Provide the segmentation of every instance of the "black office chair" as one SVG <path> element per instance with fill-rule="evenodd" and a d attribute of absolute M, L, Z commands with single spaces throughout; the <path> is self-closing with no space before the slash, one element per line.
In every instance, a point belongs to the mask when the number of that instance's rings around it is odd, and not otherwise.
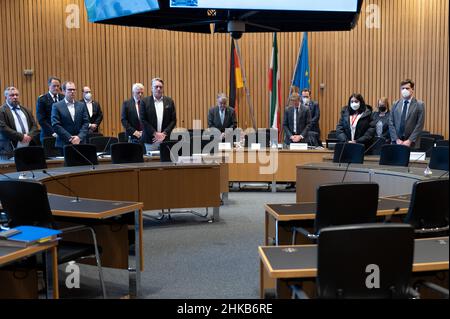
<path fill-rule="evenodd" d="M 327 138 L 326 141 L 326 148 L 330 150 L 334 150 L 335 149 L 335 145 L 340 142 L 338 141 L 340 140 L 333 138 Z"/>
<path fill-rule="evenodd" d="M 374 137 L 373 141 L 372 139 L 372 144 L 368 147 L 370 147 L 367 152 L 368 155 L 380 155 L 381 153 L 381 148 L 386 144 L 386 140 L 382 137 Z"/>
<path fill-rule="evenodd" d="M 94 165 L 98 165 L 98 160 L 97 155 L 96 146 L 91 144 L 80 144 L 76 145 L 65 145 L 63 150 L 64 152 L 64 166 L 73 166 Z"/>
<path fill-rule="evenodd" d="M 364 160 L 364 154 L 365 148 L 364 144 L 354 143 L 336 143 L 334 150 L 333 162 L 338 163 L 353 163 L 362 164 Z"/>
<path fill-rule="evenodd" d="M 444 136 L 439 134 L 422 134 L 421 137 L 422 139 L 422 137 L 433 138 L 435 142 L 439 140 L 444 140 Z"/>
<path fill-rule="evenodd" d="M 436 140 L 435 146 L 444 146 L 449 147 L 449 140 L 438 140 L 437 142 Z"/>
<path fill-rule="evenodd" d="M 32 142 L 30 142 L 30 146 L 42 146 L 42 144 L 40 138 L 40 134 L 41 130 L 37 130 L 35 133 L 35 135 L 33 137 Z"/>
<path fill-rule="evenodd" d="M 17 171 L 29 171 L 43 169 L 47 168 L 45 157 L 45 153 L 43 147 L 39 146 L 26 146 L 28 147 L 16 148 L 14 151 L 14 159 Z"/>
<path fill-rule="evenodd" d="M 316 281 L 318 298 L 331 299 L 393 299 L 414 298 L 419 296 L 410 285 L 413 261 L 414 247 L 413 229 L 409 225 L 401 224 L 365 224 L 361 225 L 349 225 L 337 227 L 331 227 L 323 229 L 318 243 L 317 272 L 317 277 Z"/>
<path fill-rule="evenodd" d="M 316 214 L 314 224 L 313 234 L 301 227 L 292 227 L 292 244 L 295 244 L 297 231 L 309 239 L 315 240 L 319 238 L 322 228 L 332 226 L 351 224 L 368 223 L 375 222 L 377 213 L 379 188 L 378 184 L 369 182 L 367 183 L 342 183 L 322 185 L 318 187 L 317 192 Z"/>
<path fill-rule="evenodd" d="M 52 228 L 56 228 L 50 208 L 46 187 L 40 182 L 28 180 L 23 180 L 10 179 L 6 180 L 0 180 L 0 201 L 3 207 L 8 213 L 9 220 L 8 223 L 10 227 L 15 227 L 21 225 L 31 225 Z M 58 264 L 63 264 L 73 260 L 95 257 L 98 269 L 103 297 L 106 298 L 106 292 L 104 284 L 103 275 L 100 259 L 100 255 L 95 232 L 92 228 L 82 225 L 77 225 L 72 227 L 61 229 L 62 233 L 62 239 L 58 245 Z M 64 240 L 64 234 L 72 233 L 81 231 L 90 231 L 93 240 L 93 244 L 70 242 Z"/>
<path fill-rule="evenodd" d="M 420 140 L 420 146 L 417 150 L 421 152 L 425 152 L 426 153 L 426 157 L 430 157 L 431 155 L 432 150 L 435 144 L 435 142 L 434 138 L 428 137 L 422 137 Z"/>
<path fill-rule="evenodd" d="M 103 136 L 103 134 L 98 132 L 91 132 L 87 134 L 86 139 L 87 141 L 91 140 L 89 139 L 95 137 L 99 137 Z"/>
<path fill-rule="evenodd" d="M 92 144 L 96 146 L 96 151 L 99 153 L 110 154 L 111 150 L 110 149 L 112 144 L 118 143 L 119 139 L 115 137 L 101 136 L 94 136 L 89 139 L 89 144 Z"/>
<path fill-rule="evenodd" d="M 132 163 L 139 163 L 144 162 L 144 149 L 141 144 L 131 143 L 116 143 L 111 145 L 111 158 L 113 164 Z"/>
<path fill-rule="evenodd" d="M 118 134 L 118 141 L 124 143 L 128 142 L 128 138 L 126 132 L 121 132 L 119 133 Z"/>
<path fill-rule="evenodd" d="M 63 156 L 62 151 L 60 148 L 55 147 L 56 138 L 54 137 L 44 137 L 42 144 L 42 145 L 44 149 L 46 159 L 47 158 L 58 157 Z"/>
<path fill-rule="evenodd" d="M 177 163 L 179 156 L 192 156 L 191 142 L 185 142 L 170 140 L 160 143 L 160 162 L 172 162 Z M 177 149 L 175 152 L 174 147 L 176 145 Z"/>
<path fill-rule="evenodd" d="M 415 228 L 415 232 L 421 237 L 426 237 L 429 235 L 433 237 L 444 235 L 448 236 L 449 224 L 449 204 L 448 200 L 449 188 L 449 178 L 441 179 L 435 179 L 419 181 L 415 182 L 413 186 L 410 203 L 407 215 L 404 222 L 410 224 Z"/>
<path fill-rule="evenodd" d="M 447 171 L 449 171 L 449 147 L 447 146 L 437 146 L 432 149 L 431 158 L 430 157 L 429 168 L 432 169 L 437 169 Z"/>
<path fill-rule="evenodd" d="M 337 135 L 336 130 L 332 130 L 328 133 L 327 138 L 328 139 L 337 139 Z"/>
<path fill-rule="evenodd" d="M 381 150 L 379 164 L 380 165 L 403 166 L 408 166 L 410 157 L 410 149 L 408 146 L 397 144 L 386 144 L 381 147 Z"/>

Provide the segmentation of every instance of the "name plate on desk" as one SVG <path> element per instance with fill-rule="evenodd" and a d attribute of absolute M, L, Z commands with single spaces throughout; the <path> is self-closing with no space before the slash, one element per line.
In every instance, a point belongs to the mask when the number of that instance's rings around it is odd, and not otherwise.
<path fill-rule="evenodd" d="M 291 143 L 289 148 L 291 150 L 308 150 L 308 144 L 306 143 Z"/>
<path fill-rule="evenodd" d="M 253 150 L 260 150 L 261 148 L 261 144 L 259 143 L 251 143 L 251 145 L 250 149 Z"/>
<path fill-rule="evenodd" d="M 426 153 L 424 152 L 410 152 L 410 161 L 425 160 L 426 158 Z"/>
<path fill-rule="evenodd" d="M 192 155 L 194 156 L 179 156 L 178 158 L 178 162 L 176 163 L 202 163 L 202 156 L 196 156 Z"/>
<path fill-rule="evenodd" d="M 218 149 L 219 151 L 230 150 L 232 149 L 231 144 L 232 143 L 219 143 L 218 145 Z"/>

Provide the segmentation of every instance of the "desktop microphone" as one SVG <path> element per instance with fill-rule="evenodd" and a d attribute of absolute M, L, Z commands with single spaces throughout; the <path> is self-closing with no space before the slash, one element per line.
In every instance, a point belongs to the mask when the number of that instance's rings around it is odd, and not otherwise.
<path fill-rule="evenodd" d="M 434 145 L 433 145 L 417 158 L 415 160 L 408 163 L 408 171 L 406 172 L 410 173 L 411 171 L 410 172 L 411 165 L 416 163 L 417 162 L 423 157 L 425 156 L 426 158 L 426 155 L 429 151 L 433 149 Z M 427 167 L 428 169 L 428 164 Z"/>
<path fill-rule="evenodd" d="M 1 172 L 0 171 L 0 175 L 4 176 L 9 179 L 13 179 L 13 178 Z"/>
<path fill-rule="evenodd" d="M 341 162 L 345 147 L 345 145 L 349 142 L 345 142 L 342 147 L 339 157 L 339 161 L 338 162 L 339 167 L 341 167 Z"/>
<path fill-rule="evenodd" d="M 66 189 L 71 193 L 74 195 L 75 199 L 70 202 L 80 202 L 79 196 L 69 187 L 57 179 L 52 175 L 47 172 L 47 170 L 42 170 L 42 173 L 49 176 L 53 181 L 55 181 Z"/>
<path fill-rule="evenodd" d="M 103 150 L 98 156 L 102 156 L 108 154 L 106 151 L 111 141 L 112 136 L 111 135 L 108 139 L 108 140 Z"/>
<path fill-rule="evenodd" d="M 372 143 L 364 152 L 363 157 L 367 154 L 367 153 L 373 146 L 377 144 L 378 141 L 376 141 Z M 350 161 L 347 165 L 344 175 L 341 181 L 341 183 L 343 183 L 345 179 L 347 172 L 351 163 Z"/>
<path fill-rule="evenodd" d="M 92 166 L 91 169 L 94 170 L 95 170 L 95 165 L 85 156 L 73 145 L 75 144 L 69 144 L 76 152 L 77 153 L 84 159 Z"/>
<path fill-rule="evenodd" d="M 449 171 L 446 171 L 437 178 L 439 179 L 448 174 L 449 174 Z"/>
<path fill-rule="evenodd" d="M 176 166 L 177 162 L 173 160 L 175 160 L 175 157 L 172 152 L 170 147 L 168 147 L 170 146 L 166 144 L 165 147 L 168 149 L 170 156 L 172 164 L 173 162 Z"/>

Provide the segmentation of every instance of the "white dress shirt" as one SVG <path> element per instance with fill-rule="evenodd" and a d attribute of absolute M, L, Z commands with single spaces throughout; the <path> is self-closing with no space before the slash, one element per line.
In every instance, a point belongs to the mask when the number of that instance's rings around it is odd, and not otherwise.
<path fill-rule="evenodd" d="M 29 132 L 28 122 L 27 118 L 25 114 L 20 107 L 19 105 L 18 107 L 17 114 L 16 113 L 13 109 L 13 107 L 8 103 L 7 103 L 11 110 L 11 112 L 14 118 L 15 128 L 16 126 L 16 131 L 21 133 L 24 134 L 28 134 Z M 29 145 L 29 143 L 23 143 L 19 141 L 18 140 L 17 147 L 17 148 L 24 147 Z M 19 115 L 22 121 L 25 131 L 26 132 L 22 132 L 21 126 L 18 117 L 16 116 Z"/>
<path fill-rule="evenodd" d="M 157 100 L 155 97 L 154 100 L 155 107 L 157 118 L 157 132 L 161 132 L 162 128 L 163 116 L 164 107 L 163 103 L 163 99 L 162 96 L 160 100 Z"/>
<path fill-rule="evenodd" d="M 66 98 L 65 101 L 67 106 L 72 119 L 73 122 L 75 119 L 75 105 L 74 103 L 70 103 Z"/>

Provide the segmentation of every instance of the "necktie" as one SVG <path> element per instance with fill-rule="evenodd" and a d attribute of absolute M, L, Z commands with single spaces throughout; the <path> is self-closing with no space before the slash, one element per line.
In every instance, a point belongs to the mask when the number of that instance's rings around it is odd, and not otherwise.
<path fill-rule="evenodd" d="M 406 118 L 407 108 L 409 101 L 405 100 L 404 103 L 402 112 L 400 122 L 399 133 L 399 137 L 400 139 L 404 139 L 405 138 L 404 133 L 405 135 Z"/>
<path fill-rule="evenodd" d="M 224 112 L 222 109 L 220 112 L 221 123 L 223 126 L 224 120 Z"/>
<path fill-rule="evenodd" d="M 139 100 L 135 103 L 137 103 L 137 107 L 138 119 L 138 124 L 136 128 L 138 131 L 142 131 L 142 125 L 140 119 L 140 100 Z"/>
<path fill-rule="evenodd" d="M 53 101 L 54 103 L 58 102 L 58 100 L 57 95 L 54 95 L 53 97 Z"/>
<path fill-rule="evenodd" d="M 13 111 L 14 111 L 18 119 L 19 124 L 21 128 L 21 133 L 25 134 L 27 133 L 21 117 L 18 112 L 17 113 L 18 108 L 16 105 L 14 108 L 13 106 Z"/>

